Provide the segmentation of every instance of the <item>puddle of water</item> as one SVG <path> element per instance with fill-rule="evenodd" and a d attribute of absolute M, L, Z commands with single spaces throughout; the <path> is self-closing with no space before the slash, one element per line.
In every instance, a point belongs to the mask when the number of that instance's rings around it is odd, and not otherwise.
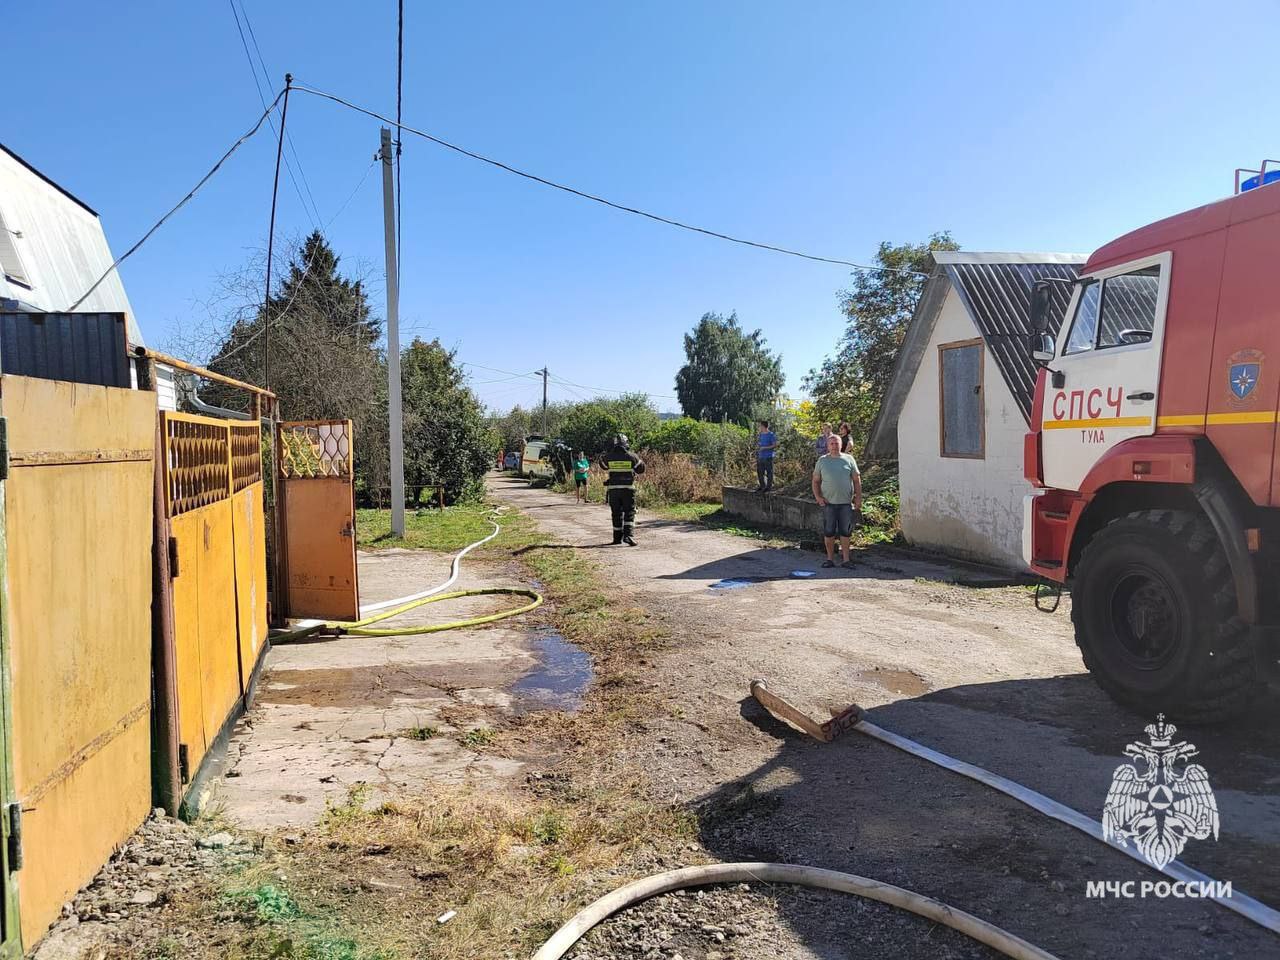
<path fill-rule="evenodd" d="M 764 578 L 751 578 L 725 578 L 710 584 L 710 589 L 717 590 L 728 590 L 745 588 L 759 583 L 764 581 Z"/>
<path fill-rule="evenodd" d="M 807 578 L 816 576 L 816 571 L 808 570 L 793 570 L 791 574 L 792 577 L 801 578 Z"/>
<path fill-rule="evenodd" d="M 855 671 L 854 678 L 880 687 L 888 692 L 908 696 L 919 696 L 929 692 L 931 688 L 928 683 L 916 674 L 908 670 L 888 668 L 874 668 Z"/>
<path fill-rule="evenodd" d="M 581 708 L 585 692 L 592 680 L 593 674 L 590 656 L 579 647 L 553 632 L 543 632 L 532 641 L 539 663 L 510 688 L 520 713 L 544 710 L 576 711 Z"/>

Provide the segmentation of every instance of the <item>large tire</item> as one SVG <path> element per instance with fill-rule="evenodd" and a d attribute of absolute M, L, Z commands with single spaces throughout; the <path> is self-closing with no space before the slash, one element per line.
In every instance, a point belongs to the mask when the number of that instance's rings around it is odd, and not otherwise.
<path fill-rule="evenodd" d="M 1224 551 L 1206 517 L 1178 510 L 1150 510 L 1131 513 L 1107 524 L 1086 547 L 1076 567 L 1072 592 L 1072 621 L 1085 664 L 1097 682 L 1114 700 L 1152 716 L 1161 711 L 1176 720 L 1218 722 L 1249 710 L 1263 686 L 1256 668 L 1251 631 L 1238 617 L 1234 582 Z"/>

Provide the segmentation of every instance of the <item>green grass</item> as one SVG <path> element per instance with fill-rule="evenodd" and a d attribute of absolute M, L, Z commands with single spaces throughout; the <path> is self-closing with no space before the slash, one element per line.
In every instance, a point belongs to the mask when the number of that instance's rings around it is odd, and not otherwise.
<path fill-rule="evenodd" d="M 293 897 L 275 883 L 263 883 L 252 887 L 228 890 L 222 900 L 250 927 L 264 928 L 267 934 L 262 943 L 266 957 L 296 960 L 394 960 L 395 955 L 381 948 L 367 948 L 345 934 L 344 923 L 305 911 Z M 152 951 L 151 957 L 160 960 L 165 954 Z"/>
<path fill-rule="evenodd" d="M 389 510 L 371 509 L 356 510 L 357 546 L 366 549 L 397 547 L 453 552 L 491 533 L 492 527 L 486 518 L 493 508 L 484 504 L 459 504 L 445 509 L 425 509 L 407 512 L 405 536 L 399 539 L 391 535 Z"/>
<path fill-rule="evenodd" d="M 668 519 L 696 522 L 704 521 L 708 516 L 721 511 L 721 503 L 703 503 L 692 503 L 669 504 L 653 508 L 653 512 Z"/>
<path fill-rule="evenodd" d="M 405 738 L 420 741 L 425 741 L 433 738 L 437 736 L 439 732 L 435 727 L 424 725 L 418 725 L 406 729 L 401 735 Z"/>
<path fill-rule="evenodd" d="M 497 740 L 497 733 L 493 729 L 485 728 L 478 728 L 466 732 L 457 739 L 461 745 L 474 749 L 491 745 Z"/>

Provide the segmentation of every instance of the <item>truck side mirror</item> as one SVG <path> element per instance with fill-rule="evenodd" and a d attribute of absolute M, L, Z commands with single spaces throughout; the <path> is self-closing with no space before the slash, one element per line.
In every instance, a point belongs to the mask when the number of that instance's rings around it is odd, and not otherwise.
<path fill-rule="evenodd" d="M 1041 332 L 1032 336 L 1032 358 L 1037 364 L 1046 365 L 1053 360 L 1056 352 L 1056 346 L 1055 339 L 1047 333 Z"/>
<path fill-rule="evenodd" d="M 1042 279 L 1035 282 L 1032 288 L 1029 311 L 1031 330 L 1036 334 L 1043 334 L 1047 329 L 1052 290 L 1051 281 Z"/>

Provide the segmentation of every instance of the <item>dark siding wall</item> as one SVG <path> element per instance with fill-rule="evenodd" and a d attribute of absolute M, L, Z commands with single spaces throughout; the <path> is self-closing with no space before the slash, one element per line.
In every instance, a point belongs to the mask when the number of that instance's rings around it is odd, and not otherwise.
<path fill-rule="evenodd" d="M 125 316 L 119 313 L 77 313 L 73 314 L 0 312 L 0 373 L 30 377 L 127 388 L 131 385 L 127 350 Z"/>

